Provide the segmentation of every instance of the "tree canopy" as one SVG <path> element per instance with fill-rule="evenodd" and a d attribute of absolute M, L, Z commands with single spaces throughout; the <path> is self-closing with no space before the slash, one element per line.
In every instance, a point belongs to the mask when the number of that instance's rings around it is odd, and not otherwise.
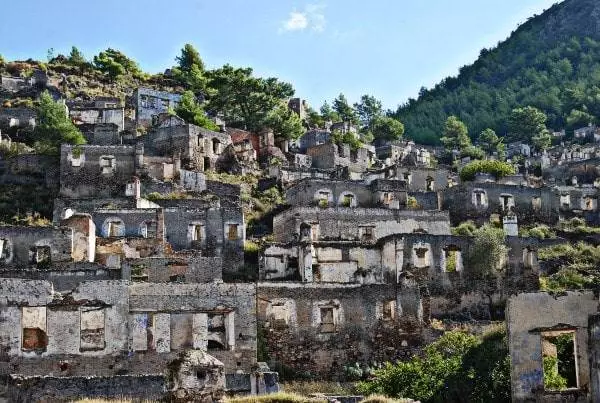
<path fill-rule="evenodd" d="M 513 32 L 510 37 L 493 49 L 483 49 L 478 59 L 472 64 L 461 68 L 458 76 L 446 78 L 432 88 L 422 90 L 417 99 L 410 99 L 398 108 L 394 115 L 405 124 L 407 137 L 424 143 L 438 144 L 447 117 L 455 115 L 465 122 L 473 134 L 478 134 L 486 128 L 491 128 L 502 137 L 508 133 L 508 119 L 513 109 L 529 105 L 537 108 L 548 116 L 547 126 L 555 130 L 565 128 L 570 131 L 585 123 L 589 116 L 581 121 L 566 119 L 573 113 L 584 112 L 595 118 L 600 117 L 600 31 L 590 28 L 597 26 L 599 6 L 597 2 L 586 0 L 561 2 L 539 16 L 530 19 Z"/>
<path fill-rule="evenodd" d="M 58 154 L 61 144 L 72 144 L 76 145 L 85 144 L 86 141 L 82 134 L 72 122 L 68 118 L 65 105 L 54 101 L 48 92 L 44 91 L 40 97 L 40 102 L 37 109 L 38 123 L 34 131 L 34 136 L 36 140 L 35 147 L 38 152 L 46 154 Z"/>
<path fill-rule="evenodd" d="M 258 131 L 266 126 L 266 121 L 272 111 L 283 101 L 287 101 L 294 93 L 292 85 L 288 83 L 282 82 L 275 78 L 260 78 L 254 77 L 252 68 L 237 68 L 226 65 L 220 68 L 207 72 L 209 86 L 214 90 L 214 94 L 210 97 L 207 109 L 214 114 L 220 114 L 230 126 L 254 131 Z"/>
<path fill-rule="evenodd" d="M 110 48 L 95 55 L 93 61 L 95 66 L 98 70 L 107 74 L 110 79 L 114 80 L 120 76 L 125 74 L 129 74 L 137 78 L 142 78 L 143 74 L 137 63 L 128 57 L 123 53 L 121 51 Z"/>
<path fill-rule="evenodd" d="M 199 104 L 193 92 L 188 90 L 183 94 L 179 104 L 175 110 L 176 114 L 187 122 L 211 130 L 219 130 L 218 126 L 209 118 L 208 118 L 204 109 L 201 104 Z"/>

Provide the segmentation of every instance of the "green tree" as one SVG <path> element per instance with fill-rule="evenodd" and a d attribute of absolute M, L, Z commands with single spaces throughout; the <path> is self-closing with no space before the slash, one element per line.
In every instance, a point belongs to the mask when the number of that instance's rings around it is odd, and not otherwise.
<path fill-rule="evenodd" d="M 181 51 L 181 55 L 175 58 L 178 63 L 179 69 L 184 72 L 190 72 L 195 65 L 200 71 L 200 72 L 204 72 L 205 68 L 204 64 L 201 58 L 199 53 L 194 46 L 188 43 L 184 45 L 184 47 Z"/>
<path fill-rule="evenodd" d="M 194 124 L 201 127 L 214 131 L 218 130 L 218 126 L 213 121 L 207 117 L 206 113 L 202 105 L 198 103 L 193 92 L 188 90 L 183 93 L 181 100 L 174 112 L 188 123 Z"/>
<path fill-rule="evenodd" d="M 566 122 L 567 126 L 570 130 L 580 128 L 586 126 L 590 124 L 595 123 L 595 117 L 590 114 L 586 111 L 583 110 L 573 109 L 566 118 Z"/>
<path fill-rule="evenodd" d="M 550 147 L 552 140 L 551 134 L 550 134 L 549 130 L 546 129 L 535 135 L 532 139 L 533 146 L 538 150 L 540 151 L 544 151 Z"/>
<path fill-rule="evenodd" d="M 208 80 L 204 64 L 198 51 L 191 44 L 187 44 L 182 48 L 180 56 L 176 57 L 178 65 L 172 68 L 172 75 L 187 88 L 197 93 L 201 93 L 206 96 L 214 95 L 214 92 L 209 90 L 208 85 Z"/>
<path fill-rule="evenodd" d="M 304 127 L 299 116 L 290 109 L 284 101 L 274 109 L 268 115 L 265 123 L 269 128 L 273 129 L 274 135 L 277 137 L 291 140 L 299 138 L 304 132 Z"/>
<path fill-rule="evenodd" d="M 48 91 L 44 91 L 41 95 L 39 105 L 37 109 L 38 123 L 34 131 L 34 137 L 36 141 L 34 146 L 38 152 L 42 153 L 55 155 L 59 153 L 61 143 L 78 145 L 86 143 L 85 139 L 82 134 L 77 128 L 69 119 L 66 110 L 65 105 L 54 101 Z"/>
<path fill-rule="evenodd" d="M 355 110 L 349 104 L 344 94 L 340 93 L 338 97 L 333 101 L 333 109 L 337 114 L 343 122 L 346 122 L 354 124 L 358 123 L 358 117 Z"/>
<path fill-rule="evenodd" d="M 348 131 L 344 132 L 340 130 L 334 130 L 331 134 L 330 138 L 332 142 L 338 145 L 344 144 L 348 144 L 352 150 L 356 150 L 362 146 L 363 144 L 354 134 Z"/>
<path fill-rule="evenodd" d="M 546 126 L 547 116 L 537 108 L 530 106 L 522 108 L 517 108 L 512 111 L 508 121 L 509 127 L 509 134 L 511 139 L 517 141 L 523 141 L 527 142 L 532 141 L 534 137 L 542 135 L 547 130 Z"/>
<path fill-rule="evenodd" d="M 110 48 L 99 53 L 93 60 L 95 67 L 100 71 L 108 75 L 110 79 L 114 81 L 116 79 L 120 76 L 127 74 L 129 74 L 136 78 L 145 78 L 137 63 L 119 51 Z"/>
<path fill-rule="evenodd" d="M 76 47 L 74 46 L 73 45 L 70 53 L 68 57 L 68 62 L 73 65 L 78 66 L 80 66 L 87 63 L 87 62 L 81 51 Z"/>
<path fill-rule="evenodd" d="M 321 107 L 320 111 L 322 118 L 326 121 L 337 122 L 341 119 L 339 115 L 336 111 L 335 112 L 326 100 Z"/>
<path fill-rule="evenodd" d="M 447 118 L 443 133 L 441 140 L 447 152 L 452 152 L 453 150 L 457 150 L 461 151 L 473 145 L 472 144 L 468 134 L 468 130 L 465 124 L 456 116 L 451 116 Z"/>
<path fill-rule="evenodd" d="M 493 129 L 488 128 L 481 132 L 478 139 L 478 143 L 481 148 L 489 155 L 491 155 L 495 152 L 497 152 L 499 156 L 502 156 L 505 152 L 504 142 L 503 144 L 502 138 L 498 137 Z"/>
<path fill-rule="evenodd" d="M 477 160 L 471 162 L 464 166 L 460 172 L 461 181 L 472 181 L 477 173 L 485 173 L 493 175 L 497 179 L 517 173 L 513 165 L 505 162 L 494 160 Z"/>
<path fill-rule="evenodd" d="M 374 119 L 371 130 L 372 134 L 375 139 L 380 139 L 389 141 L 400 140 L 404 133 L 404 125 L 399 121 L 390 117 L 382 116 Z"/>
<path fill-rule="evenodd" d="M 355 103 L 354 106 L 360 122 L 362 126 L 372 130 L 375 120 L 383 116 L 383 110 L 382 103 L 374 97 L 369 95 L 363 95 L 361 98 L 359 103 Z"/>
<path fill-rule="evenodd" d="M 3 67 L 5 64 L 6 63 L 5 60 L 1 54 L 0 55 L 0 67 Z"/>
<path fill-rule="evenodd" d="M 321 128 L 325 125 L 325 120 L 319 112 L 309 107 L 307 111 L 307 123 L 309 128 Z"/>
<path fill-rule="evenodd" d="M 208 108 L 212 113 L 221 113 L 229 126 L 245 129 L 252 131 L 257 131 L 265 127 L 267 116 L 282 102 L 293 96 L 294 90 L 291 84 L 279 81 L 275 78 L 259 78 L 252 76 L 252 68 L 236 68 L 226 65 L 221 68 L 207 72 L 210 87 L 214 92 L 209 101 Z"/>

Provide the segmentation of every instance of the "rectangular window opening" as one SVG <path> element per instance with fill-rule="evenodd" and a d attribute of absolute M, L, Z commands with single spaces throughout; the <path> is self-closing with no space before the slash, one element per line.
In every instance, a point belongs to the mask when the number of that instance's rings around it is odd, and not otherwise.
<path fill-rule="evenodd" d="M 575 331 L 551 331 L 542 333 L 542 351 L 543 369 L 544 389 L 547 391 L 561 391 L 571 389 L 578 388 L 577 369 L 577 360 L 575 336 Z"/>
<path fill-rule="evenodd" d="M 22 307 L 22 314 L 21 322 L 22 330 L 22 351 L 38 351 L 42 352 L 46 350 L 48 342 L 47 332 L 46 311 L 46 307 Z"/>
<path fill-rule="evenodd" d="M 334 307 L 321 307 L 320 310 L 321 325 L 320 328 L 321 333 L 332 333 L 336 331 L 335 327 L 334 312 Z"/>
<path fill-rule="evenodd" d="M 80 326 L 80 351 L 92 351 L 103 350 L 105 347 L 105 312 L 103 308 L 91 307 L 85 307 L 81 309 Z"/>
<path fill-rule="evenodd" d="M 238 224 L 229 224 L 228 229 L 228 240 L 237 240 L 239 239 L 238 232 Z"/>

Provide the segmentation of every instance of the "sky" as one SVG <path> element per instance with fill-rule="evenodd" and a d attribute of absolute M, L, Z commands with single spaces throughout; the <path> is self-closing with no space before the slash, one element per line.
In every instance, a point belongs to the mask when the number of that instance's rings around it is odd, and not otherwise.
<path fill-rule="evenodd" d="M 16 18 L 0 18 L 0 55 L 9 60 L 33 58 L 45 61 L 49 49 L 66 55 L 74 44 L 89 58 L 108 47 L 119 49 L 138 62 L 145 71 L 157 73 L 171 66 L 185 43 L 191 43 L 198 49 L 207 67 L 215 68 L 227 63 L 240 67 L 252 67 L 257 76 L 273 76 L 293 84 L 297 95 L 316 107 L 342 93 L 353 103 L 363 94 L 370 94 L 381 100 L 386 108 L 394 109 L 411 97 L 416 98 L 420 87 L 431 87 L 447 76 L 456 75 L 460 67 L 475 61 L 481 49 L 495 46 L 529 17 L 542 12 L 559 0 L 310 0 L 306 1 L 268 0 L 107 0 L 100 1 L 64 0 L 3 0 L 2 12 L 6 16 L 20 16 Z"/>

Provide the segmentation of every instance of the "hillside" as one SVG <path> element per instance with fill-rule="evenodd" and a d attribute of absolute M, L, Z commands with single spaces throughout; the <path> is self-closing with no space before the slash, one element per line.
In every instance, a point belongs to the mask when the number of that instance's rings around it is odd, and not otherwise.
<path fill-rule="evenodd" d="M 548 116 L 548 127 L 556 130 L 565 128 L 569 130 L 600 118 L 600 3 L 596 0 L 565 0 L 538 16 L 534 16 L 512 33 L 509 38 L 492 50 L 484 49 L 475 63 L 461 68 L 458 76 L 446 78 L 431 90 L 422 90 L 417 100 L 411 99 L 393 114 L 405 124 L 407 136 L 426 143 L 438 143 L 444 122 L 449 115 L 456 115 L 468 125 L 470 136 L 475 137 L 484 129 L 490 127 L 500 134 L 506 134 L 507 116 L 513 108 L 530 105 L 543 110 Z"/>

